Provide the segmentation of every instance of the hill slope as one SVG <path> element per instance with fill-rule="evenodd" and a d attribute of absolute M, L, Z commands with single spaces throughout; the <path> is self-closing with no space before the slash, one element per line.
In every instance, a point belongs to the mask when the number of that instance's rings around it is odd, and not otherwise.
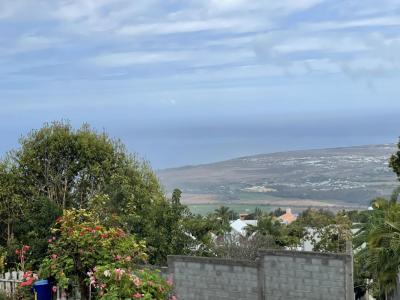
<path fill-rule="evenodd" d="M 284 152 L 244 157 L 216 163 L 163 170 L 158 172 L 161 181 L 169 192 L 176 186 L 184 191 L 184 203 L 245 203 L 299 206 L 315 205 L 362 206 L 368 205 L 369 201 L 376 196 L 388 195 L 397 184 L 395 175 L 388 166 L 388 160 L 390 156 L 396 149 L 395 145 L 372 145 L 366 146 Z"/>

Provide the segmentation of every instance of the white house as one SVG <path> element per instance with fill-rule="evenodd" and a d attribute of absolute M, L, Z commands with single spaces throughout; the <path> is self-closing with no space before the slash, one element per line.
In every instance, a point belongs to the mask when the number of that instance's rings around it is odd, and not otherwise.
<path fill-rule="evenodd" d="M 245 237 L 246 235 L 246 226 L 250 225 L 255 226 L 257 226 L 257 220 L 246 220 L 238 219 L 230 223 L 231 231 L 231 235 L 234 236 L 240 236 Z"/>

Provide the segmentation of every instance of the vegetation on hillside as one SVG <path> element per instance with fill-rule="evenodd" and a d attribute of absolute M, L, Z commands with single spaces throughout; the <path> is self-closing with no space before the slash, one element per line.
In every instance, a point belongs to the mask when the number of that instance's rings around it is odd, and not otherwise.
<path fill-rule="evenodd" d="M 269 213 L 256 209 L 245 218 L 258 220 L 257 225 L 246 227 L 247 236 L 236 237 L 231 234 L 230 222 L 240 217 L 228 207 L 222 206 L 207 216 L 193 215 L 181 201 L 182 190 L 175 189 L 169 199 L 148 163 L 127 152 L 122 143 L 92 129 L 87 124 L 76 130 L 68 122 L 55 122 L 33 131 L 21 139 L 19 148 L 8 153 L 0 163 L 0 271 L 15 269 L 26 271 L 24 281 L 21 285 L 21 299 L 29 298 L 31 284 L 40 276 L 51 279 L 58 287 L 70 292 L 72 285 L 78 285 L 84 298 L 88 298 L 88 287 L 91 285 L 94 299 L 109 299 L 124 298 L 134 295 L 139 299 L 174 299 L 168 282 L 161 278 L 159 274 L 138 266 L 143 264 L 164 265 L 168 255 L 194 255 L 249 259 L 256 259 L 258 251 L 267 248 L 297 249 L 306 240 L 310 241 L 315 251 L 328 252 L 345 252 L 347 241 L 353 239 L 352 231 L 356 230 L 353 243 L 355 251 L 355 284 L 357 295 L 363 295 L 367 289 L 378 299 L 387 299 L 395 290 L 400 262 L 400 205 L 397 201 L 400 189 L 396 189 L 390 199 L 378 198 L 372 202 L 372 210 L 333 213 L 326 210 L 306 209 L 289 225 L 282 224 L 278 219 L 284 212 L 281 208 Z M 390 166 L 400 178 L 400 142 L 399 151 L 390 159 Z"/>

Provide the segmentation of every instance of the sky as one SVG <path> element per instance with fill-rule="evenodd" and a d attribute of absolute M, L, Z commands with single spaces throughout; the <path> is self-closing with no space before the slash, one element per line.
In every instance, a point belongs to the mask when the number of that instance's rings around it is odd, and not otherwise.
<path fill-rule="evenodd" d="M 400 133 L 400 0 L 198 0 L 0 0 L 0 154 L 17 147 L 19 137 L 47 122 L 67 119 L 76 128 L 85 122 L 122 140 L 130 151 L 151 162 L 155 169 L 211 162 L 247 155 L 280 151 L 396 142 Z"/>

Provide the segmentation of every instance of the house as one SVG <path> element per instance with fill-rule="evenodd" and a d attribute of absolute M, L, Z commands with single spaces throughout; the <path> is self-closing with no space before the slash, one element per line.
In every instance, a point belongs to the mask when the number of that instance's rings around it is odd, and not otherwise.
<path fill-rule="evenodd" d="M 281 222 L 282 223 L 288 225 L 290 224 L 297 219 L 298 215 L 292 213 L 290 208 L 288 208 L 287 210 L 286 208 L 286 213 L 278 217 L 278 218 Z"/>
<path fill-rule="evenodd" d="M 246 230 L 246 228 L 248 225 L 257 226 L 257 220 L 248 220 L 238 219 L 230 223 L 231 231 L 231 235 L 234 236 L 240 236 L 245 237 L 247 233 Z"/>

